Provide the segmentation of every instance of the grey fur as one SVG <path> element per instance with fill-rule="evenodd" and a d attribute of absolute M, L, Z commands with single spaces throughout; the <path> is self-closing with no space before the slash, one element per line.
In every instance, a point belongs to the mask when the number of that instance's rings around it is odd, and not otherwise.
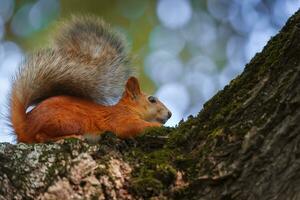
<path fill-rule="evenodd" d="M 21 66 L 14 80 L 13 89 L 16 93 L 19 100 L 27 107 L 51 96 L 64 95 L 68 95 L 80 97 L 105 105 L 114 103 L 122 94 L 126 80 L 133 74 L 133 70 L 129 66 L 129 61 L 124 40 L 119 34 L 115 32 L 105 23 L 97 17 L 87 16 L 81 17 L 74 17 L 69 21 L 63 23 L 61 30 L 55 38 L 53 47 L 48 49 L 43 49 L 38 51 L 27 57 Z"/>

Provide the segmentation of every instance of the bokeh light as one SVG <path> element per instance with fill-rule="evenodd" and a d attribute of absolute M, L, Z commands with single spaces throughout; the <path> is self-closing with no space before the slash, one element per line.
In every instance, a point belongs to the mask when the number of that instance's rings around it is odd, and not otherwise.
<path fill-rule="evenodd" d="M 5 21 L 5 22 L 9 20 L 13 13 L 14 7 L 14 3 L 16 3 L 12 0 L 0 0 L 0 15 L 3 21 Z"/>
<path fill-rule="evenodd" d="M 157 8 L 157 12 L 159 19 L 166 27 L 174 29 L 179 28 L 185 25 L 190 19 L 192 15 L 192 9 L 189 1 L 187 0 L 159 0 L 158 3 Z"/>

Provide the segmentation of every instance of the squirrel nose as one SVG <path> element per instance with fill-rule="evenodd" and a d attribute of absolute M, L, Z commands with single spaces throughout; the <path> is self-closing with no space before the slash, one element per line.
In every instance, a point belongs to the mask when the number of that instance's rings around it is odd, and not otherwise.
<path fill-rule="evenodd" d="M 168 118 L 171 118 L 172 114 L 169 110 L 168 113 Z"/>

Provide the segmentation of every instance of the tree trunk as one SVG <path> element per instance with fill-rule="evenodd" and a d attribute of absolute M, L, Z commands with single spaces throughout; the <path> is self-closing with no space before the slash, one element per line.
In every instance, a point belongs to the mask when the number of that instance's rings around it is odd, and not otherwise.
<path fill-rule="evenodd" d="M 245 68 L 244 72 L 206 103 L 197 117 L 191 117 L 185 122 L 180 123 L 177 128 L 158 128 L 149 130 L 144 134 L 134 139 L 120 140 L 110 133 L 102 135 L 96 143 L 95 140 L 82 141 L 75 139 L 70 139 L 57 143 L 28 145 L 20 143 L 16 145 L 4 143 L 0 144 L 0 199 L 151 199 L 246 199 L 250 200 L 259 199 L 300 199 L 300 39 L 300 11 L 290 18 L 280 33 L 271 39 L 261 53 L 257 54 Z"/>

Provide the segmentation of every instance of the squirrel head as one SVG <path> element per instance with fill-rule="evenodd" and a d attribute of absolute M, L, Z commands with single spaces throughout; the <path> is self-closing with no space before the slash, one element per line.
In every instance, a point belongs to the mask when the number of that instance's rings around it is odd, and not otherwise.
<path fill-rule="evenodd" d="M 120 102 L 124 105 L 129 106 L 131 110 L 132 110 L 137 113 L 141 118 L 142 119 L 149 122 L 157 122 L 163 124 L 170 118 L 172 114 L 164 104 L 156 97 L 149 95 L 145 94 L 141 92 L 138 80 L 134 77 L 130 77 L 127 81 L 123 95 L 123 96 Z"/>

